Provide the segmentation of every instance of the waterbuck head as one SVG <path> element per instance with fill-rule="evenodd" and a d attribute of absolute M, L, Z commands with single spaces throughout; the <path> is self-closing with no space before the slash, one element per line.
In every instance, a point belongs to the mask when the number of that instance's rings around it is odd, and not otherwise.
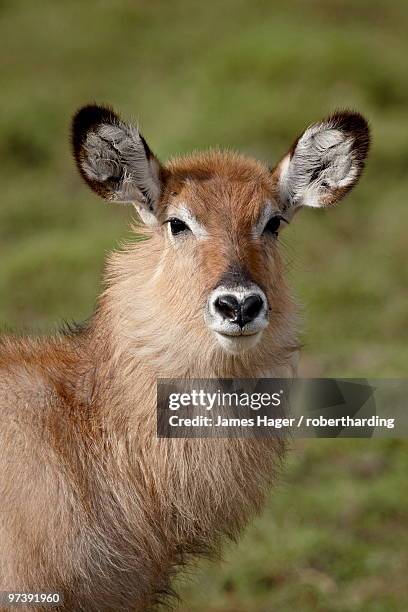
<path fill-rule="evenodd" d="M 367 124 L 361 115 L 351 112 L 339 112 L 307 128 L 273 170 L 259 162 L 230 152 L 216 150 L 172 160 L 164 165 L 158 161 L 137 128 L 125 123 L 109 108 L 88 105 L 79 111 L 73 120 L 73 145 L 75 158 L 81 175 L 92 189 L 108 201 L 133 203 L 143 223 L 150 228 L 151 240 L 138 245 L 151 265 L 151 279 L 142 286 L 134 285 L 134 299 L 144 302 L 145 309 L 151 309 L 150 319 L 162 319 L 157 328 L 162 333 L 170 325 L 173 342 L 182 342 L 194 327 L 196 342 L 213 346 L 214 351 L 241 354 L 254 350 L 280 333 L 279 323 L 290 308 L 290 296 L 284 280 L 279 248 L 279 234 L 301 207 L 330 207 L 343 198 L 359 179 L 368 150 L 369 136 Z M 153 286 L 155 299 L 146 296 Z"/>

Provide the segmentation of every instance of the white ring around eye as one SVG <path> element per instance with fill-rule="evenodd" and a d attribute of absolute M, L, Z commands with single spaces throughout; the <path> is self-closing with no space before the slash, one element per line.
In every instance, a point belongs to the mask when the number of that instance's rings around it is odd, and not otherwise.
<path fill-rule="evenodd" d="M 169 226 L 171 235 L 173 236 L 177 236 L 186 233 L 191 232 L 190 228 L 188 226 L 183 220 L 179 219 L 176 217 L 170 217 L 167 222 Z"/>
<path fill-rule="evenodd" d="M 194 214 L 187 208 L 186 204 L 182 203 L 181 204 L 172 206 L 169 209 L 167 213 L 168 218 L 174 217 L 180 220 L 185 223 L 192 233 L 198 240 L 208 238 L 208 233 L 204 226 L 200 223 L 198 221 Z M 174 237 L 169 226 L 169 234 L 173 241 L 178 238 L 176 234 Z"/>
<path fill-rule="evenodd" d="M 273 207 L 271 202 L 267 201 L 263 210 L 258 220 L 254 226 L 252 230 L 252 235 L 254 239 L 259 239 L 262 235 L 268 222 L 275 216 L 280 215 L 280 211 L 277 207 Z"/>

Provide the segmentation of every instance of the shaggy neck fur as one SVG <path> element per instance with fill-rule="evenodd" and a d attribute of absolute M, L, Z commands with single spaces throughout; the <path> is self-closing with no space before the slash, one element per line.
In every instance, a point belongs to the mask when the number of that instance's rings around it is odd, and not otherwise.
<path fill-rule="evenodd" d="M 107 459 L 101 475 L 100 456 L 94 456 L 98 466 L 95 470 L 104 486 L 96 491 L 97 523 L 109 526 L 109 544 L 102 534 L 95 533 L 97 549 L 109 549 L 108 562 L 99 559 L 100 571 L 113 579 L 111 588 L 117 591 L 118 579 L 128 586 L 136 578 L 145 598 L 142 609 L 146 610 L 159 594 L 170 592 L 169 579 L 175 569 L 191 555 L 214 554 L 225 536 L 235 539 L 250 517 L 261 508 L 265 493 L 276 478 L 284 448 L 282 441 L 262 440 L 157 439 L 156 434 L 156 381 L 158 377 L 217 377 L 290 376 L 294 373 L 293 360 L 294 352 L 293 311 L 281 318 L 273 338 L 266 338 L 253 354 L 240 356 L 225 355 L 207 332 L 198 311 L 178 325 L 168 325 L 172 296 L 164 303 L 157 299 L 161 283 L 165 282 L 166 272 L 152 236 L 150 243 L 142 242 L 112 256 L 107 267 L 107 286 L 90 330 L 89 345 L 99 364 L 93 387 L 93 402 L 100 405 L 103 456 Z M 141 565 L 146 569 L 142 572 L 146 582 L 141 581 Z M 113 564 L 119 568 L 120 572 L 112 571 Z M 109 587 L 109 581 L 105 581 L 105 592 Z"/>

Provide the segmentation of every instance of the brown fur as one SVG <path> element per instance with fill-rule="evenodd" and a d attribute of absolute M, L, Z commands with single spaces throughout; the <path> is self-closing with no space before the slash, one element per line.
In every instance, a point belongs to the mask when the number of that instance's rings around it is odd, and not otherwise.
<path fill-rule="evenodd" d="M 271 173 L 263 164 L 230 152 L 214 151 L 174 160 L 160 167 L 144 140 L 132 133 L 140 154 L 144 151 L 152 173 L 162 181 L 159 202 L 149 202 L 150 182 L 140 199 L 155 209 L 158 226 L 143 230 L 145 240 L 131 243 L 108 258 L 105 275 L 105 288 L 88 326 L 48 339 L 3 338 L 0 344 L 0 502 L 0 590 L 36 591 L 56 589 L 66 600 L 60 611 L 148 611 L 171 592 L 171 576 L 192 555 L 214 555 L 225 537 L 236 538 L 251 516 L 261 508 L 265 494 L 276 475 L 285 448 L 278 440 L 222 439 L 157 439 L 156 434 L 156 379 L 173 378 L 293 376 L 297 352 L 295 307 L 285 282 L 277 238 L 251 235 L 251 229 L 268 199 L 279 212 L 278 178 L 279 166 Z M 229 354 L 220 346 L 204 322 L 203 312 L 207 297 L 227 271 L 235 267 L 243 269 L 265 292 L 269 305 L 269 323 L 257 345 L 248 352 Z M 99 167 L 98 152 L 86 174 L 83 169 L 85 135 L 79 131 L 74 137 L 75 156 L 85 179 L 97 192 L 120 199 L 126 175 L 117 172 L 118 149 L 114 139 L 127 129 L 109 109 L 84 108 L 73 124 L 86 130 L 104 120 L 116 122 L 116 131 Z M 169 205 L 185 201 L 208 232 L 207 240 L 182 239 L 175 248 L 170 242 L 165 218 Z M 98 181 L 99 168 L 111 168 L 112 176 L 101 185 Z"/>
<path fill-rule="evenodd" d="M 291 371 L 290 362 L 297 343 L 292 328 L 293 306 L 283 281 L 280 261 L 276 248 L 266 257 L 259 245 L 251 245 L 246 233 L 266 195 L 272 193 L 273 182 L 262 165 L 232 154 L 216 152 L 168 164 L 170 177 L 163 198 L 188 198 L 199 219 L 203 217 L 213 236 L 205 245 L 186 245 L 183 255 L 163 246 L 165 228 L 146 231 L 150 240 L 131 244 L 108 259 L 105 289 L 89 327 L 79 332 L 45 340 L 5 338 L 1 344 L 0 385 L 2 418 L 1 437 L 1 589 L 33 590 L 54 588 L 65 593 L 65 610 L 147 610 L 168 591 L 173 570 L 191 554 L 209 554 L 217 550 L 223 535 L 235 538 L 250 516 L 260 508 L 265 491 L 274 478 L 283 448 L 276 442 L 256 440 L 162 440 L 155 438 L 155 382 L 157 377 L 252 376 Z M 275 311 L 275 318 L 257 349 L 249 355 L 235 356 L 222 353 L 202 321 L 203 299 L 231 261 L 243 261 L 263 286 Z"/>

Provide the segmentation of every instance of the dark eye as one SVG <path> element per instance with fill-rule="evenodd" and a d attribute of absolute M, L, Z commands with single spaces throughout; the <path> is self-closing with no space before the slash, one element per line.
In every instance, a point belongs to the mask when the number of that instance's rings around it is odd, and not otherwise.
<path fill-rule="evenodd" d="M 186 231 L 189 231 L 189 228 L 186 223 L 185 223 L 181 220 L 177 218 L 172 218 L 168 220 L 168 221 L 172 235 L 176 235 Z"/>
<path fill-rule="evenodd" d="M 264 233 L 268 233 L 270 234 L 277 235 L 282 219 L 280 216 L 274 216 L 268 221 L 264 229 Z"/>

